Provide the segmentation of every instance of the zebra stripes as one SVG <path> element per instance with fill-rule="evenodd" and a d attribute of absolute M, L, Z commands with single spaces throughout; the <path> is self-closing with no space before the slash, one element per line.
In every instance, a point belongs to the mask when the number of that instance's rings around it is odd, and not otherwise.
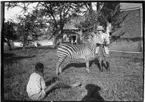
<path fill-rule="evenodd" d="M 92 34 L 91 41 L 91 42 L 85 44 L 81 44 L 75 45 L 67 43 L 62 43 L 58 46 L 57 51 L 58 60 L 56 68 L 56 74 L 58 75 L 63 72 L 62 71 L 60 64 L 61 65 L 66 58 L 77 59 L 78 59 L 85 62 L 86 64 L 86 70 L 89 74 L 90 70 L 89 72 L 89 61 L 95 58 L 96 54 L 95 55 L 96 45 L 98 42 L 97 37 L 99 37 L 95 34 Z"/>
<path fill-rule="evenodd" d="M 85 57 L 86 54 L 90 54 L 93 55 L 94 53 L 94 49 L 88 44 L 89 45 L 82 44 L 78 45 L 68 44 L 62 44 L 58 47 L 57 54 L 59 58 L 62 58 L 66 56 L 72 59 L 82 59 L 80 58 L 84 59 L 82 58 L 88 59 L 86 58 Z"/>

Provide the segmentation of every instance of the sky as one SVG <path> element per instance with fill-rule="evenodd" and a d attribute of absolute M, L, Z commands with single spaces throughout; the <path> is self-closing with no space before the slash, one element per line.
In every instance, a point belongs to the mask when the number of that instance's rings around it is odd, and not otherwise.
<path fill-rule="evenodd" d="M 23 15 L 22 8 L 18 7 L 13 7 L 15 8 L 9 9 L 7 10 L 5 6 L 5 20 L 7 21 L 11 19 L 15 22 L 17 22 L 17 19 L 16 19 L 18 15 Z M 137 7 L 141 6 L 141 3 L 128 3 L 130 4 L 126 3 L 122 3 L 121 8 L 130 8 Z M 31 12 L 33 8 L 36 4 L 37 3 L 33 3 L 33 4 L 28 6 L 29 8 L 28 12 Z M 95 6 L 94 9 L 96 9 Z"/>
<path fill-rule="evenodd" d="M 7 10 L 5 10 L 5 20 L 8 21 L 10 19 L 14 19 L 12 20 L 16 19 L 17 16 L 21 14 L 22 14 L 21 9 L 19 7 L 15 7 L 15 8 Z"/>
<path fill-rule="evenodd" d="M 23 11 L 21 7 L 16 7 L 8 9 L 7 9 L 5 5 L 5 12 L 4 17 L 5 15 L 5 20 L 7 21 L 11 19 L 15 22 L 17 22 L 17 16 L 22 15 L 24 15 L 22 11 Z M 37 4 L 35 3 L 32 4 L 28 6 L 28 9 L 29 7 L 28 12 L 30 12 L 34 9 L 32 8 Z"/>

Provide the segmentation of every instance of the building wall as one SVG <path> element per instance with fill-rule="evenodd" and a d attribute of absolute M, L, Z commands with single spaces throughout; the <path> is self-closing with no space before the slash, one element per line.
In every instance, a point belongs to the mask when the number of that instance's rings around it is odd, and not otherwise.
<path fill-rule="evenodd" d="M 141 28 L 140 13 L 140 9 L 135 10 L 126 11 L 124 12 L 128 13 L 128 17 L 125 19 L 123 29 L 124 27 L 124 31 L 125 33 L 122 37 L 126 38 L 130 38 L 141 37 Z"/>
<path fill-rule="evenodd" d="M 117 39 L 113 42 L 112 43 L 110 47 L 111 50 L 127 51 L 133 51 L 137 52 L 141 51 L 142 48 L 141 47 L 141 22 L 142 24 L 141 19 L 141 14 L 140 10 L 142 9 L 136 9 L 132 10 L 128 10 L 121 12 L 124 14 L 128 14 L 124 21 L 122 22 L 121 26 L 122 27 L 118 29 L 114 34 L 115 37 L 113 37 Z"/>
<path fill-rule="evenodd" d="M 125 9 L 136 8 L 142 6 L 142 3 L 120 3 L 120 9 L 127 10 Z"/>

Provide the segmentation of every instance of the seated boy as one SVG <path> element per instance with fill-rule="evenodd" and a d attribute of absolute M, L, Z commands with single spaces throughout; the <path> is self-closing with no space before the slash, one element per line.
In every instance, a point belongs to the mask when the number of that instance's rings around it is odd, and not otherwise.
<path fill-rule="evenodd" d="M 46 86 L 45 82 L 43 78 L 44 67 L 42 63 L 36 63 L 35 68 L 35 72 L 31 74 L 28 82 L 26 92 L 27 90 L 28 95 L 31 100 L 40 100 L 44 98 L 46 94 L 47 93 L 51 91 L 54 87 L 58 86 L 60 85 L 57 85 L 62 83 L 58 81 L 56 81 L 52 84 L 47 87 Z M 76 83 L 71 85 L 67 85 L 72 88 L 75 87 L 80 86 L 81 83 L 79 82 Z"/>
<path fill-rule="evenodd" d="M 48 92 L 58 84 L 58 81 L 54 82 L 54 83 L 47 87 L 46 86 L 45 82 L 43 78 L 43 75 L 44 67 L 42 63 L 36 63 L 35 68 L 35 72 L 31 74 L 27 85 L 27 91 L 28 95 L 31 100 L 40 100 L 44 98 L 47 92 Z"/>

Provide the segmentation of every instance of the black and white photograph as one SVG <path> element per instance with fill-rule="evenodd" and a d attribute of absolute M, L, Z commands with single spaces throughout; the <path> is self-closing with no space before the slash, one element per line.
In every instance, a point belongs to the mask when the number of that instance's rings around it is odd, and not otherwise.
<path fill-rule="evenodd" d="M 144 56 L 144 25 L 143 20 L 145 3 L 141 1 L 128 2 L 118 1 L 48 1 L 0 1 L 1 15 L 1 87 L 1 99 L 5 101 L 9 100 L 16 101 L 100 101 L 139 101 L 143 102 L 144 98 Z"/>

